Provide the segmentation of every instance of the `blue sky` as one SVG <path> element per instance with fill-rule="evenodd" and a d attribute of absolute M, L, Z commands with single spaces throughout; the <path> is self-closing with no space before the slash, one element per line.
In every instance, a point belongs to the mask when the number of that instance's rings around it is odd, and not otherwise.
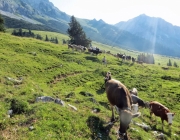
<path fill-rule="evenodd" d="M 88 19 L 94 19 L 94 18 L 98 20 L 101 19 L 110 24 L 115 24 L 121 21 L 126 21 L 137 16 L 141 14 L 145 14 L 151 17 L 158 17 L 162 18 L 168 22 L 172 23 L 174 25 L 180 26 L 180 10 L 179 6 L 180 1 L 178 0 L 48 0 L 51 2 L 60 10 L 71 16 L 72 15 L 79 18 Z"/>

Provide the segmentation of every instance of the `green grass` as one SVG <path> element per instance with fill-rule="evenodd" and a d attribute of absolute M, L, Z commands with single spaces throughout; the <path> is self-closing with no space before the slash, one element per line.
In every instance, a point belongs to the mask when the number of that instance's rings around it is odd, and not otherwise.
<path fill-rule="evenodd" d="M 30 38 L 23 38 L 12 36 L 8 33 L 0 33 L 0 99 L 1 103 L 0 118 L 0 139 L 6 139 L 21 140 L 32 139 L 39 140 L 44 139 L 79 140 L 94 139 L 101 135 L 103 140 L 117 140 L 116 132 L 120 126 L 118 121 L 112 126 L 107 126 L 111 116 L 111 111 L 105 93 L 100 87 L 104 83 L 103 79 L 106 72 L 111 70 L 112 77 L 121 81 L 130 89 L 134 87 L 138 88 L 139 96 L 146 101 L 156 100 L 167 106 L 171 111 L 176 113 L 173 122 L 171 134 L 169 131 L 167 123 L 165 121 L 164 133 L 167 140 L 176 140 L 180 139 L 180 122 L 179 118 L 180 98 L 180 76 L 180 68 L 171 67 L 167 70 L 163 70 L 161 67 L 166 65 L 169 59 L 168 57 L 164 57 L 159 55 L 155 55 L 155 65 L 139 64 L 128 62 L 122 62 L 113 56 L 106 54 L 101 55 L 95 56 L 91 56 L 88 52 L 82 53 L 69 51 L 67 45 L 62 45 L 60 40 L 69 38 L 64 35 L 56 33 L 48 32 L 32 31 L 45 37 L 46 35 L 58 38 L 60 44 L 55 44 Z M 148 140 L 146 139 L 157 140 L 152 132 L 155 131 L 162 132 L 161 127 L 161 120 L 157 116 L 157 125 L 149 120 L 149 109 L 140 109 L 140 112 L 143 112 L 143 118 L 135 118 L 135 122 L 144 123 L 151 126 L 154 130 L 146 131 L 137 125 L 131 124 L 128 133 L 129 137 L 133 140 Z M 65 107 L 59 105 L 52 102 L 42 103 L 44 102 L 35 102 L 37 96 L 49 96 L 62 99 L 65 103 Z M 112 53 L 123 52 L 136 56 L 137 52 L 114 48 L 95 42 L 92 43 L 96 46 L 111 51 Z M 23 108 L 22 112 L 15 114 L 9 119 L 6 112 L 11 108 L 11 103 L 13 99 L 17 99 L 17 107 Z M 4 77 L 16 78 L 23 77 L 23 84 L 16 85 Z M 106 55 L 108 62 L 107 67 L 100 63 L 104 55 Z M 75 111 L 68 106 L 68 103 L 78 108 L 78 111 Z M 93 113 L 92 110 L 96 108 L 100 109 L 100 113 Z M 176 61 L 180 65 L 179 59 L 173 57 L 172 61 Z M 83 96 L 82 93 L 89 93 L 93 96 Z M 30 125 L 34 127 L 34 130 L 29 130 Z M 33 55 L 32 52 L 36 52 L 37 55 Z"/>

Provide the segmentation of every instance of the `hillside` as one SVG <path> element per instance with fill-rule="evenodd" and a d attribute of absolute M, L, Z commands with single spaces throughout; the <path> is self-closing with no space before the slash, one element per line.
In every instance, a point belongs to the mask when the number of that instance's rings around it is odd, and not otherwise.
<path fill-rule="evenodd" d="M 91 56 L 88 52 L 82 53 L 69 51 L 67 45 L 55 44 L 30 38 L 21 38 L 10 35 L 7 33 L 0 33 L 0 58 L 1 62 L 0 73 L 0 98 L 1 102 L 0 119 L 0 139 L 10 139 L 14 140 L 29 139 L 62 139 L 82 140 L 97 139 L 108 140 L 108 139 L 117 140 L 116 132 L 120 126 L 118 121 L 113 126 L 108 125 L 111 115 L 111 111 L 105 93 L 101 88 L 104 76 L 107 71 L 111 71 L 112 77 L 118 79 L 130 89 L 134 87 L 138 89 L 140 97 L 146 101 L 156 100 L 167 106 L 171 111 L 176 113 L 173 123 L 171 132 L 168 131 L 168 127 L 165 121 L 164 132 L 166 140 L 178 140 L 180 136 L 180 129 L 179 110 L 180 92 L 179 85 L 180 79 L 179 74 L 179 68 L 170 67 L 168 70 L 162 70 L 162 66 L 168 58 L 156 56 L 161 65 L 144 65 L 128 62 L 124 62 L 111 55 L 106 54 L 96 56 Z M 155 140 L 154 130 L 161 134 L 161 120 L 157 117 L 157 125 L 150 121 L 148 109 L 139 109 L 143 114 L 143 118 L 136 118 L 135 121 L 139 123 L 144 123 L 151 126 L 152 130 L 146 131 L 131 122 L 128 134 L 131 140 L 141 139 L 144 140 L 150 139 Z M 66 103 L 64 107 L 53 102 L 36 102 L 36 98 L 41 96 L 48 96 L 61 99 Z M 65 35 L 49 32 L 37 32 L 43 36 L 47 35 L 58 36 L 58 40 L 67 39 Z M 7 78 L 18 79 L 20 76 L 23 80 L 21 84 L 14 83 Z M 101 64 L 101 61 L 104 55 L 105 55 L 108 61 L 108 67 Z M 7 112 L 14 107 L 15 111 L 11 117 L 8 117 Z M 77 111 L 71 108 L 68 104 L 75 106 Z M 102 47 L 102 44 L 94 42 L 98 47 Z M 180 64 L 179 59 L 175 60 Z M 131 52 L 133 56 L 136 53 Z M 109 46 L 104 46 L 108 49 Z"/>
<path fill-rule="evenodd" d="M 56 30 L 44 25 L 40 24 L 34 24 L 27 22 L 23 20 L 19 20 L 14 18 L 11 18 L 7 16 L 2 16 L 2 17 L 4 20 L 5 27 L 8 31 L 8 28 L 18 28 L 27 29 L 34 30 L 49 31 L 56 32 Z"/>
<path fill-rule="evenodd" d="M 4 0 L 0 0 L 0 13 L 3 15 L 20 20 L 21 20 L 34 24 L 40 24 L 50 28 L 56 30 L 57 32 L 66 33 L 67 27 L 68 29 L 68 25 L 67 23 L 69 22 L 70 16 L 65 13 L 61 11 L 57 8 L 48 0 L 22 0 L 24 1 L 18 0 L 7 0 L 9 1 Z"/>

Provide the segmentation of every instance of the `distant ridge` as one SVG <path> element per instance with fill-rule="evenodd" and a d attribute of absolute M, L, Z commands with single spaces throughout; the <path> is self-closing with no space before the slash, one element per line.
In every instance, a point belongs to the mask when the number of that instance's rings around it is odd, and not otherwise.
<path fill-rule="evenodd" d="M 139 15 L 139 16 L 129 20 L 126 22 L 120 22 L 115 25 L 117 27 L 122 30 L 125 30 L 150 41 L 152 42 L 161 44 L 165 47 L 175 51 L 175 55 L 177 51 L 180 50 L 180 27 L 176 26 L 174 26 L 170 23 L 166 22 L 164 19 L 155 17 L 151 17 L 147 16 L 144 14 L 141 15 Z M 179 54 L 180 52 L 180 51 L 178 52 Z M 179 56 L 178 53 L 177 55 Z"/>

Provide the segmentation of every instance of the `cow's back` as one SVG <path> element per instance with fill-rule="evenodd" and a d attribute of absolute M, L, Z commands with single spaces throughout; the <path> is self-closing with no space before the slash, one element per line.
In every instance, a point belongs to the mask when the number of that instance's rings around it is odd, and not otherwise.
<path fill-rule="evenodd" d="M 112 105 L 114 106 L 115 105 L 121 109 L 125 108 L 130 107 L 132 103 L 132 99 L 131 98 L 128 90 L 121 82 L 114 79 L 110 79 L 112 80 L 108 80 L 106 83 L 105 88 L 106 86 L 106 91 L 107 97 L 109 101 L 111 104 Z"/>
<path fill-rule="evenodd" d="M 157 116 L 161 117 L 162 120 L 166 120 L 167 122 L 167 117 L 166 113 L 170 112 L 170 110 L 166 107 L 158 102 L 154 101 L 153 101 L 149 103 L 149 105 L 151 112 L 155 114 Z"/>

